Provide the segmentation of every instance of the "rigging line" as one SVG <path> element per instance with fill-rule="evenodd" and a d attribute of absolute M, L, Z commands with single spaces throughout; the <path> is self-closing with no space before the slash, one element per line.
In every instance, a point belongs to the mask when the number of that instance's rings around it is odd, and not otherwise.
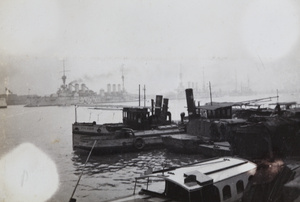
<path fill-rule="evenodd" d="M 72 194 L 69 201 L 72 202 L 70 201 L 75 201 L 77 200 L 73 199 L 73 195 L 74 195 L 78 185 L 79 185 L 79 182 L 83 174 L 84 169 L 89 159 L 92 152 L 97 141 L 98 140 L 95 140 L 93 145 L 90 151 L 85 163 L 83 169 L 82 167 L 82 171 L 77 182 Z"/>
<path fill-rule="evenodd" d="M 257 52 L 257 55 L 263 67 L 264 69 L 265 67 L 263 61 L 262 62 L 261 58 Z"/>

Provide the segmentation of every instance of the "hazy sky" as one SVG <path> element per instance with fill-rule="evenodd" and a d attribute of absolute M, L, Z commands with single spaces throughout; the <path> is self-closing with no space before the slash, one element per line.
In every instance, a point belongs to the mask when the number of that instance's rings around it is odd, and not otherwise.
<path fill-rule="evenodd" d="M 75 80 L 86 83 L 89 88 L 97 92 L 102 88 L 106 90 L 107 83 L 121 83 L 122 67 L 124 71 L 126 89 L 131 92 L 137 92 L 139 84 L 145 85 L 149 93 L 162 93 L 176 90 L 180 80 L 180 71 L 182 75 L 182 81 L 186 86 L 188 81 L 197 82 L 199 86 L 210 81 L 214 89 L 230 90 L 235 88 L 236 79 L 239 86 L 248 84 L 248 79 L 253 90 L 299 88 L 300 72 L 300 2 L 295 0 L 248 0 L 244 1 L 232 0 L 197 0 L 193 1 L 165 0 L 0 0 L 0 93 L 4 93 L 4 88 L 8 87 L 12 92 L 20 94 L 27 94 L 29 89 L 32 94 L 47 94 L 54 93 L 62 82 L 61 79 L 64 60 L 68 83 Z"/>

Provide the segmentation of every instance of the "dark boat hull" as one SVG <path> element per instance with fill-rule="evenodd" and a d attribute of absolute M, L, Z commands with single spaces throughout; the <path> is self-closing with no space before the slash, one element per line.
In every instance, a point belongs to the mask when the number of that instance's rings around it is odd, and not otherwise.
<path fill-rule="evenodd" d="M 216 142 L 212 144 L 201 144 L 198 146 L 199 148 L 200 153 L 204 155 L 204 156 L 211 157 L 217 157 L 228 156 L 232 156 L 232 151 L 228 142 Z"/>
<path fill-rule="evenodd" d="M 181 134 L 177 135 L 172 135 L 163 137 L 162 140 L 165 147 L 169 150 L 173 152 L 180 153 L 199 153 L 198 146 L 200 143 L 200 141 L 197 136 L 185 134 Z"/>
<path fill-rule="evenodd" d="M 93 147 L 93 151 L 100 153 L 105 153 L 126 152 L 137 151 L 155 148 L 163 147 L 162 137 L 167 135 L 180 133 L 183 131 L 178 128 L 168 128 L 170 129 L 154 130 L 134 131 L 134 134 L 130 136 L 121 136 L 115 133 L 116 132 L 103 134 L 92 133 L 88 133 L 83 134 L 82 132 L 73 131 L 73 150 L 78 149 L 90 151 Z"/>

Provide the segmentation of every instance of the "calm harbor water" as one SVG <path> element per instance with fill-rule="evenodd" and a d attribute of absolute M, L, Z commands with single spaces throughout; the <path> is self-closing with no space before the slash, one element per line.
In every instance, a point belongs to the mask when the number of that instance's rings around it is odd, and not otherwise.
<path fill-rule="evenodd" d="M 74 106 L 62 107 L 51 107 L 29 108 L 21 106 L 8 106 L 8 109 L 0 109 L 0 139 L 1 143 L 0 152 L 0 174 L 4 175 L 0 180 L 0 189 L 4 190 L 4 196 L 0 197 L 0 201 L 43 201 L 48 199 L 48 201 L 69 201 L 75 186 L 84 166 L 88 152 L 74 152 L 72 148 L 72 138 L 71 125 L 75 119 L 75 111 Z M 100 155 L 92 155 L 89 160 L 84 170 L 79 184 L 73 197 L 80 201 L 102 201 L 121 196 L 133 194 L 134 178 L 145 172 L 150 167 L 157 169 L 161 169 L 165 163 L 171 166 L 183 165 L 201 160 L 203 157 L 196 155 L 174 154 L 163 149 L 148 151 L 143 151 L 136 153 L 124 153 Z M 86 108 L 78 108 L 78 121 L 96 121 L 100 123 L 121 121 L 121 110 L 93 110 Z M 185 100 L 180 100 L 176 101 L 170 100 L 169 105 L 173 120 L 179 120 L 181 111 L 186 113 L 186 105 Z M 296 101 L 300 103 L 299 95 L 289 95 L 279 99 L 282 101 Z M 236 97 L 233 99 L 223 98 L 215 101 L 239 101 L 249 99 L 244 97 Z M 44 197 L 37 197 L 41 192 Z M 266 97 L 264 96 L 255 96 L 254 98 Z M 128 103 L 128 105 L 136 105 L 136 103 Z M 202 103 L 209 101 L 206 98 Z M 20 199 L 17 195 L 24 197 Z M 38 155 L 39 152 L 44 155 Z M 26 191 L 25 196 L 23 191 Z"/>

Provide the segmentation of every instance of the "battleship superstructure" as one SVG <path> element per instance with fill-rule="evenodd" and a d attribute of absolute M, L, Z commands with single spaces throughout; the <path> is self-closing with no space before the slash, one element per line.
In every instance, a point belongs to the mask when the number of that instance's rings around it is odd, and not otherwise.
<path fill-rule="evenodd" d="M 67 85 L 66 82 L 67 77 L 64 69 L 62 78 L 61 78 L 63 82 L 56 93 L 52 94 L 49 96 L 30 96 L 28 100 L 28 104 L 25 105 L 25 107 L 30 107 L 53 106 L 65 106 L 83 104 L 97 104 L 101 103 L 122 102 L 127 102 L 137 100 L 136 95 L 131 94 L 127 93 L 124 87 L 124 77 L 122 73 L 123 87 L 121 90 L 121 84 L 107 84 L 107 91 L 102 89 L 97 93 L 90 89 L 83 83 L 80 84 L 76 82 L 71 82 Z"/>

